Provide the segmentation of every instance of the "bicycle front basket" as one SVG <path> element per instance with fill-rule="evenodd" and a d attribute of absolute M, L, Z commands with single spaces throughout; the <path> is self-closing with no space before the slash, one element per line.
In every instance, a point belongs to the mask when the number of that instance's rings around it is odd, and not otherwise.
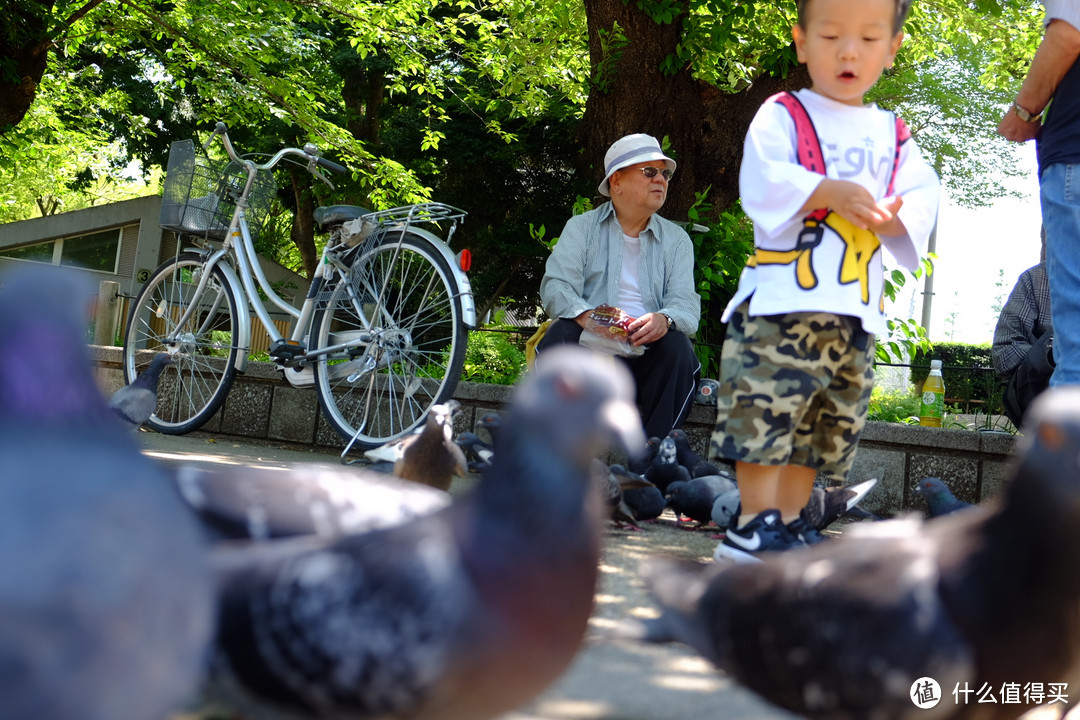
<path fill-rule="evenodd" d="M 222 208 L 221 187 L 221 167 L 205 157 L 197 154 L 192 139 L 174 142 L 171 147 L 166 177 L 163 185 L 162 202 L 158 224 L 163 228 L 182 234 L 203 236 L 212 239 L 223 239 L 231 218 L 231 207 Z"/>

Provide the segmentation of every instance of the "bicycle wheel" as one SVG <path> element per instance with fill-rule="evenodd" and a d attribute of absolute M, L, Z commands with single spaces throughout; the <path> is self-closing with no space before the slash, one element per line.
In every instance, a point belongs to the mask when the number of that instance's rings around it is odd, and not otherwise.
<path fill-rule="evenodd" d="M 339 348 L 315 363 L 316 388 L 325 419 L 337 432 L 359 450 L 373 448 L 409 433 L 424 420 L 430 406 L 449 400 L 460 377 L 466 353 L 467 336 L 458 284 L 446 261 L 430 240 L 416 234 L 390 231 L 379 244 L 359 251 L 346 277 L 335 283 L 313 324 L 311 348 Z"/>
<path fill-rule="evenodd" d="M 157 268 L 137 295 L 130 311 L 124 347 L 124 375 L 129 384 L 147 366 L 157 352 L 168 352 L 174 363 L 166 366 L 160 377 L 157 409 L 146 424 L 159 432 L 178 435 L 197 429 L 210 419 L 223 403 L 236 374 L 235 362 L 238 350 L 234 336 L 240 321 L 226 274 L 217 266 L 211 270 L 206 289 L 196 308 L 181 328 L 178 323 L 193 301 L 198 282 L 206 270 L 201 255 L 185 251 Z"/>

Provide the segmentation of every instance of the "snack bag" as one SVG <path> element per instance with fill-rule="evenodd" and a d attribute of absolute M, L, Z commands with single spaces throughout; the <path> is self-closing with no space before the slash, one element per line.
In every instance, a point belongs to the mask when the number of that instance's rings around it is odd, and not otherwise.
<path fill-rule="evenodd" d="M 644 354 L 645 346 L 633 346 L 630 342 L 627 327 L 635 319 L 618 308 L 608 305 L 600 305 L 592 311 L 588 317 L 579 341 L 583 347 L 613 355 L 627 357 L 636 357 Z"/>

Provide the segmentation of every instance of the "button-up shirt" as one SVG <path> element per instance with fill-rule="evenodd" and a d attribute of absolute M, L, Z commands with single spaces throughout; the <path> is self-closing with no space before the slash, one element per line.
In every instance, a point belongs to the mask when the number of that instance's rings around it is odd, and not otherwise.
<path fill-rule="evenodd" d="M 541 299 L 546 313 L 553 318 L 573 318 L 602 304 L 617 305 L 623 258 L 623 233 L 611 202 L 606 202 L 598 208 L 573 217 L 567 222 L 547 262 L 545 274 L 540 286 Z M 700 320 L 700 297 L 694 288 L 694 254 L 692 241 L 684 230 L 674 223 L 654 214 L 640 235 L 639 286 L 644 308 L 649 312 L 670 315 L 678 330 L 688 335 L 696 334 Z"/>

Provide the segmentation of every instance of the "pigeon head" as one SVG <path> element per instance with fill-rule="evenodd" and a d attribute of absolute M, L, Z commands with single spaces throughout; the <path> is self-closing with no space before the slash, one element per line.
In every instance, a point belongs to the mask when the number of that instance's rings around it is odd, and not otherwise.
<path fill-rule="evenodd" d="M 625 368 L 577 347 L 568 346 L 552 348 L 544 353 L 543 359 L 515 390 L 511 411 L 528 417 L 532 426 L 542 428 L 554 450 L 572 456 L 584 463 L 614 443 L 630 451 L 644 448 L 645 437 L 634 401 L 633 379 Z"/>
<path fill-rule="evenodd" d="M 1010 502 L 1017 501 L 1021 495 L 1039 495 L 1044 500 L 1066 509 L 1076 519 L 1080 519 L 1080 387 L 1052 387 L 1040 395 L 1029 409 L 1017 449 L 1019 459 L 1014 478 L 1009 488 Z"/>
<path fill-rule="evenodd" d="M 105 399 L 95 382 L 86 336 L 94 289 L 90 281 L 76 271 L 49 266 L 21 265 L 0 276 L 0 412 L 19 421 L 61 424 L 110 415 Z"/>
<path fill-rule="evenodd" d="M 658 462 L 665 464 L 673 464 L 677 462 L 677 447 L 675 439 L 669 435 L 661 440 L 658 451 Z"/>

